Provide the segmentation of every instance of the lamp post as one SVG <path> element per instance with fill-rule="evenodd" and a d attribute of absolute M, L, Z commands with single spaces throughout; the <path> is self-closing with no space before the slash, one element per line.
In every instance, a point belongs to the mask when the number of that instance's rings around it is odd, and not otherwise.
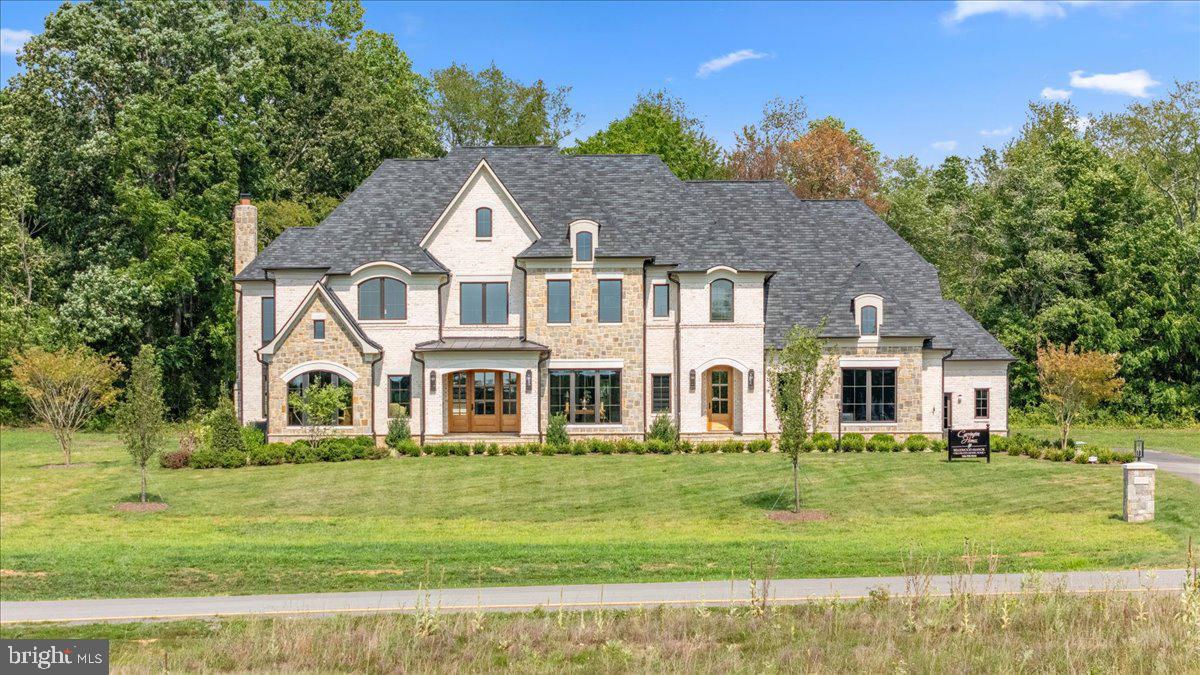
<path fill-rule="evenodd" d="M 1140 462 L 1144 459 L 1144 440 L 1139 438 L 1134 440 L 1134 452 L 1136 460 Z"/>

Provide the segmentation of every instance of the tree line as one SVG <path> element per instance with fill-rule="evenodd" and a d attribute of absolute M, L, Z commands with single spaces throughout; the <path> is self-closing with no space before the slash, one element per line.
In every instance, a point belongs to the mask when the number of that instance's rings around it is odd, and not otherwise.
<path fill-rule="evenodd" d="M 494 65 L 476 71 L 459 64 L 419 74 L 392 36 L 365 29 L 357 0 L 316 3 L 277 0 L 266 5 L 241 0 L 64 3 L 17 57 L 23 69 L 0 94 L 0 422 L 27 418 L 29 404 L 10 375 L 15 355 L 34 346 L 49 349 L 83 345 L 130 364 L 142 345 L 153 345 L 164 374 L 166 409 L 177 419 L 213 406 L 230 387 L 234 371 L 230 208 L 240 191 L 252 193 L 260 211 L 260 246 L 290 227 L 315 225 L 386 157 L 438 156 L 454 145 L 561 144 L 580 128 L 582 117 L 570 106 L 570 87 L 518 81 Z M 563 149 L 572 153 L 656 153 L 682 179 L 782 179 L 802 198 L 860 198 L 939 269 L 946 295 L 958 301 L 1019 357 L 1013 369 L 1013 405 L 1027 409 L 1040 403 L 1036 364 L 1037 347 L 1048 342 L 1119 354 L 1126 394 L 1106 407 L 1108 413 L 1191 420 L 1200 417 L 1200 110 L 1194 83 L 1177 83 L 1168 96 L 1090 121 L 1066 104 L 1031 104 L 1024 128 L 1003 147 L 926 166 L 912 157 L 885 158 L 860 132 L 834 117 L 810 118 L 802 99 L 775 99 L 723 149 L 680 100 L 663 91 L 639 95 L 626 115 Z"/>

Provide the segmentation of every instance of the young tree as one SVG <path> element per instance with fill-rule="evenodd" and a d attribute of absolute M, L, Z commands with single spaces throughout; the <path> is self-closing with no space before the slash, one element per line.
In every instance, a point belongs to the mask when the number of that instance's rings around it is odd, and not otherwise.
<path fill-rule="evenodd" d="M 610 123 L 606 128 L 577 143 L 570 151 L 577 154 L 649 153 L 658 155 L 677 177 L 684 180 L 724 178 L 725 171 L 721 163 L 721 152 L 715 141 L 706 135 L 700 121 L 690 116 L 682 100 L 669 96 L 664 90 L 639 96 L 627 115 Z"/>
<path fill-rule="evenodd" d="M 65 348 L 55 352 L 48 352 L 39 347 L 33 347 L 16 356 L 12 370 L 14 379 L 29 400 L 31 410 L 50 427 L 63 453 L 65 464 L 70 465 L 72 442 L 75 433 L 97 412 L 113 403 L 118 395 L 114 383 L 124 367 L 113 358 L 100 355 L 85 347 Z"/>
<path fill-rule="evenodd" d="M 301 413 L 304 425 L 312 444 L 317 446 L 326 434 L 328 428 L 337 423 L 340 412 L 352 403 L 350 387 L 330 384 L 317 384 L 306 388 L 300 393 L 294 393 L 289 396 L 289 405 Z"/>
<path fill-rule="evenodd" d="M 1081 411 L 1118 396 L 1124 380 L 1116 376 L 1119 369 L 1118 355 L 1095 351 L 1077 350 L 1070 346 L 1048 344 L 1038 348 L 1037 355 L 1038 378 L 1043 397 L 1052 405 L 1060 430 L 1060 448 L 1065 450 L 1072 422 Z"/>
<path fill-rule="evenodd" d="M 816 431 L 823 421 L 822 400 L 832 382 L 834 371 L 834 362 L 823 358 L 822 347 L 819 337 L 820 327 L 813 329 L 794 325 L 789 332 L 783 347 L 770 353 L 768 368 L 774 409 L 780 424 L 779 448 L 790 458 L 793 470 L 794 510 L 798 512 L 800 503 L 798 472 L 799 459 L 810 430 Z"/>
<path fill-rule="evenodd" d="M 142 346 L 132 365 L 130 378 L 125 390 L 125 400 L 117 410 L 116 423 L 123 441 L 140 473 L 141 482 L 140 501 L 146 502 L 147 464 L 161 449 L 165 441 L 166 422 L 164 417 L 165 407 L 162 394 L 162 372 L 154 346 L 146 344 Z"/>

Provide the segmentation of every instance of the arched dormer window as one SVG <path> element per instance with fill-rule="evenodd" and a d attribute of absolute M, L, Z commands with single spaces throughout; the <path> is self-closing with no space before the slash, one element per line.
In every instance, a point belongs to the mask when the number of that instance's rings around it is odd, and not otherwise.
<path fill-rule="evenodd" d="M 358 319 L 363 320 L 402 320 L 407 318 L 407 285 L 398 280 L 390 277 L 375 277 L 361 282 L 358 286 Z"/>
<path fill-rule="evenodd" d="M 481 207 L 476 210 L 475 215 L 475 236 L 478 238 L 492 238 L 492 209 L 485 207 Z"/>
<path fill-rule="evenodd" d="M 732 322 L 734 317 L 734 285 L 732 281 L 727 279 L 716 279 L 710 285 L 710 322 Z"/>
<path fill-rule="evenodd" d="M 589 262 L 593 260 L 593 234 L 589 231 L 581 231 L 576 234 L 576 260 L 583 262 Z"/>
<path fill-rule="evenodd" d="M 860 310 L 860 334 L 864 336 L 874 336 L 878 334 L 877 308 L 873 305 L 863 305 Z"/>

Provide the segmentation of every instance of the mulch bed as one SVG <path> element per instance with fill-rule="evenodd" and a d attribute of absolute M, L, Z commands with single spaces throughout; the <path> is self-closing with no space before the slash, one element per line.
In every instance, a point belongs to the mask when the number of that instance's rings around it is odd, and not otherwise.
<path fill-rule="evenodd" d="M 768 518 L 777 522 L 787 523 L 820 521 L 829 519 L 830 515 L 827 511 L 816 509 L 801 509 L 798 513 L 791 511 L 772 511 L 767 514 Z"/>
<path fill-rule="evenodd" d="M 122 512 L 157 512 L 167 510 L 168 504 L 161 502 L 121 502 L 114 505 L 115 509 Z"/>

